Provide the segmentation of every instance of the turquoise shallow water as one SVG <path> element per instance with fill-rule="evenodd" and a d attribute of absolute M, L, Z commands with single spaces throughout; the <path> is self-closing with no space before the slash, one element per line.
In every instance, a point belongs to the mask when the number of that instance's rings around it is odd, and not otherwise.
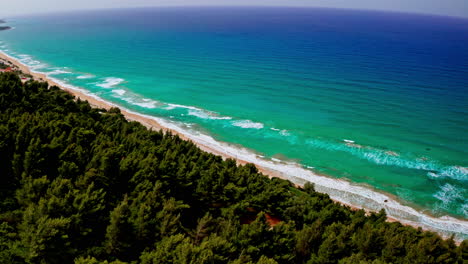
<path fill-rule="evenodd" d="M 63 82 L 85 89 L 91 93 L 129 109 L 182 124 L 186 129 L 205 133 L 220 141 L 247 148 L 268 159 L 296 162 L 318 173 L 345 179 L 397 196 L 402 203 L 437 216 L 448 215 L 463 219 L 468 217 L 468 61 L 468 20 L 453 18 L 404 14 L 323 9 L 263 8 L 165 8 L 155 9 L 113 10 L 10 18 L 7 23 L 15 29 L 0 32 L 0 50 L 17 58 L 31 67 Z"/>

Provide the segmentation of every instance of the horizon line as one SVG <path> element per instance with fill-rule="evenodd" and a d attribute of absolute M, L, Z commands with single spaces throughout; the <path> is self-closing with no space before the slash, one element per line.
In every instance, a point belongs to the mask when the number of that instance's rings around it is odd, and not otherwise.
<path fill-rule="evenodd" d="M 429 12 L 403 11 L 399 10 L 391 10 L 367 8 L 357 8 L 335 7 L 312 6 L 306 5 L 230 5 L 220 5 L 198 4 L 178 5 L 176 4 L 172 5 L 153 5 L 129 7 L 104 7 L 86 8 L 68 9 L 49 11 L 30 12 L 7 15 L 0 14 L 0 20 L 5 20 L 10 17 L 11 18 L 27 16 L 41 15 L 54 14 L 69 13 L 89 11 L 114 10 L 137 9 L 143 9 L 152 8 L 156 9 L 161 8 L 211 8 L 223 8 L 221 7 L 230 8 L 286 8 L 309 9 L 318 9 L 341 10 L 359 11 L 389 13 L 400 14 L 441 17 L 468 20 L 468 16 L 440 14 Z"/>

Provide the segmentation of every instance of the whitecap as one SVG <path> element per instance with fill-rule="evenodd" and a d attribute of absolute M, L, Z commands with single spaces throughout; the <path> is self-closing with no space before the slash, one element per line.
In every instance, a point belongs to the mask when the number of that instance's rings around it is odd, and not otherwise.
<path fill-rule="evenodd" d="M 188 111 L 188 115 L 194 116 L 202 119 L 219 120 L 229 120 L 233 117 L 219 116 L 215 113 L 206 111 L 189 109 L 191 110 Z"/>
<path fill-rule="evenodd" d="M 141 107 L 146 108 L 152 109 L 156 108 L 156 102 L 133 102 L 133 104 Z"/>
<path fill-rule="evenodd" d="M 446 183 L 445 185 L 441 186 L 440 191 L 439 191 L 433 195 L 433 196 L 441 202 L 441 207 L 445 209 L 448 209 L 452 204 L 453 203 L 460 199 L 463 199 L 462 191 L 452 184 Z"/>
<path fill-rule="evenodd" d="M 88 79 L 93 78 L 96 76 L 89 74 L 86 74 L 78 76 L 75 78 L 80 79 Z"/>
<path fill-rule="evenodd" d="M 285 136 L 290 136 L 290 135 L 289 131 L 288 131 L 284 129 L 283 130 L 272 127 L 271 129 L 270 127 L 271 130 L 279 132 L 280 135 Z"/>
<path fill-rule="evenodd" d="M 18 61 L 27 66 L 33 71 L 37 71 L 38 69 L 42 69 L 48 67 L 48 65 L 44 63 L 39 62 L 41 61 L 34 60 L 32 56 L 25 54 L 20 54 L 16 56 L 18 57 Z M 40 73 L 45 73 L 43 72 L 42 72 Z M 5 51 L 7 51 L 6 49 Z"/>
<path fill-rule="evenodd" d="M 262 123 L 254 122 L 250 120 L 239 120 L 241 121 L 236 121 L 232 122 L 232 125 L 235 126 L 243 128 L 256 129 L 261 129 L 265 126 Z"/>
<path fill-rule="evenodd" d="M 203 109 L 192 106 L 189 106 L 177 104 L 168 103 L 166 108 L 164 109 L 169 110 L 171 110 L 177 108 L 182 108 L 186 109 L 193 110 L 203 111 Z"/>
<path fill-rule="evenodd" d="M 315 148 L 323 149 L 331 151 L 339 151 L 346 152 L 357 157 L 379 165 L 395 166 L 403 168 L 422 170 L 427 171 L 427 175 L 432 178 L 436 178 L 447 177 L 458 180 L 468 180 L 468 170 L 466 167 L 456 166 L 445 166 L 435 161 L 428 159 L 412 158 L 409 156 L 403 157 L 395 152 L 393 151 L 383 150 L 364 146 L 353 143 L 339 144 L 323 140 L 311 139 L 306 141 L 308 144 Z"/>
<path fill-rule="evenodd" d="M 111 77 L 107 77 L 109 78 L 105 78 L 104 82 L 100 83 L 95 83 L 97 87 L 98 86 L 104 88 L 111 88 L 116 86 L 124 82 L 125 80 L 121 78 Z"/>
<path fill-rule="evenodd" d="M 122 89 L 115 89 L 113 90 L 112 91 L 112 92 L 121 96 L 126 93 L 126 91 Z"/>
<path fill-rule="evenodd" d="M 65 74 L 69 74 L 72 72 L 68 71 L 59 69 L 57 69 L 51 72 L 48 72 L 45 74 L 50 75 L 54 75 Z"/>
<path fill-rule="evenodd" d="M 468 180 L 468 168 L 460 166 L 448 166 L 443 168 L 437 173 L 435 173 L 429 172 L 428 175 L 435 178 L 441 178 L 445 177 L 455 179 L 455 180 L 466 181 Z"/>
<path fill-rule="evenodd" d="M 468 181 L 468 170 L 466 167 L 456 166 L 448 166 L 444 167 L 440 166 L 435 166 L 432 171 L 427 172 L 427 176 L 434 179 L 449 178 L 460 181 Z"/>
<path fill-rule="evenodd" d="M 149 102 L 151 103 L 134 103 L 132 104 L 137 105 L 144 108 L 152 109 L 156 108 L 156 107 L 155 103 Z"/>
<path fill-rule="evenodd" d="M 163 109 L 168 110 L 172 110 L 176 108 L 176 107 L 172 105 L 169 105 Z"/>
<path fill-rule="evenodd" d="M 152 109 L 156 108 L 156 104 L 159 102 L 148 99 L 143 99 L 136 97 L 119 97 L 123 100 L 131 104 L 145 108 Z"/>

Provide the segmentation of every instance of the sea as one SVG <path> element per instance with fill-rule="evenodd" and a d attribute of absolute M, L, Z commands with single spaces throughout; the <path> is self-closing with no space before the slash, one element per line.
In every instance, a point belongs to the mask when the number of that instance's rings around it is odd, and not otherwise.
<path fill-rule="evenodd" d="M 468 238 L 467 222 L 468 216 L 468 19 L 452 17 L 371 11 L 313 8 L 271 7 L 167 7 L 161 8 L 115 9 L 7 17 L 4 25 L 11 26 L 11 30 L 0 31 L 0 51 L 17 59 L 35 71 L 44 73 L 62 84 L 75 88 L 136 113 L 155 118 L 164 124 L 213 146 L 228 149 L 232 156 L 276 168 L 293 181 L 300 182 L 314 179 L 311 175 L 323 175 L 332 182 L 328 191 L 337 199 L 351 204 L 375 202 L 382 205 L 381 197 L 386 197 L 406 208 L 411 208 L 414 222 L 426 222 L 425 216 L 460 221 L 466 225 L 453 227 L 464 238 Z"/>

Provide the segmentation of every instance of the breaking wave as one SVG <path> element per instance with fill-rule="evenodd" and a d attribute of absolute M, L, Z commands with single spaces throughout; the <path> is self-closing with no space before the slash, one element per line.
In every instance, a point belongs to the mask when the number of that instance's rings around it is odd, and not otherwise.
<path fill-rule="evenodd" d="M 90 79 L 95 77 L 94 75 L 88 74 L 83 74 L 85 75 L 80 75 L 75 78 L 79 79 Z"/>
<path fill-rule="evenodd" d="M 250 120 L 241 120 L 239 121 L 233 121 L 232 124 L 233 126 L 242 127 L 240 128 L 255 129 L 260 129 L 264 128 L 264 124 L 256 122 L 254 122 Z"/>
<path fill-rule="evenodd" d="M 107 77 L 109 78 L 105 78 L 104 82 L 100 83 L 95 83 L 95 85 L 104 88 L 112 88 L 124 82 L 125 80 L 121 78 L 111 77 Z"/>
<path fill-rule="evenodd" d="M 189 109 L 188 114 L 188 115 L 197 117 L 202 119 L 219 120 L 229 120 L 233 118 L 231 117 L 224 116 L 220 116 L 217 114 L 212 112 L 201 110 L 196 109 L 196 110 L 193 109 Z"/>
<path fill-rule="evenodd" d="M 444 166 L 436 161 L 425 158 L 404 156 L 393 151 L 379 149 L 367 146 L 357 144 L 351 140 L 345 140 L 344 143 L 337 143 L 323 140 L 313 139 L 307 140 L 307 144 L 314 148 L 332 151 L 338 151 L 345 152 L 357 157 L 378 165 L 395 166 L 403 168 L 421 170 L 426 171 L 429 177 L 434 178 L 446 177 L 461 181 L 468 181 L 468 169 L 460 166 Z"/>

